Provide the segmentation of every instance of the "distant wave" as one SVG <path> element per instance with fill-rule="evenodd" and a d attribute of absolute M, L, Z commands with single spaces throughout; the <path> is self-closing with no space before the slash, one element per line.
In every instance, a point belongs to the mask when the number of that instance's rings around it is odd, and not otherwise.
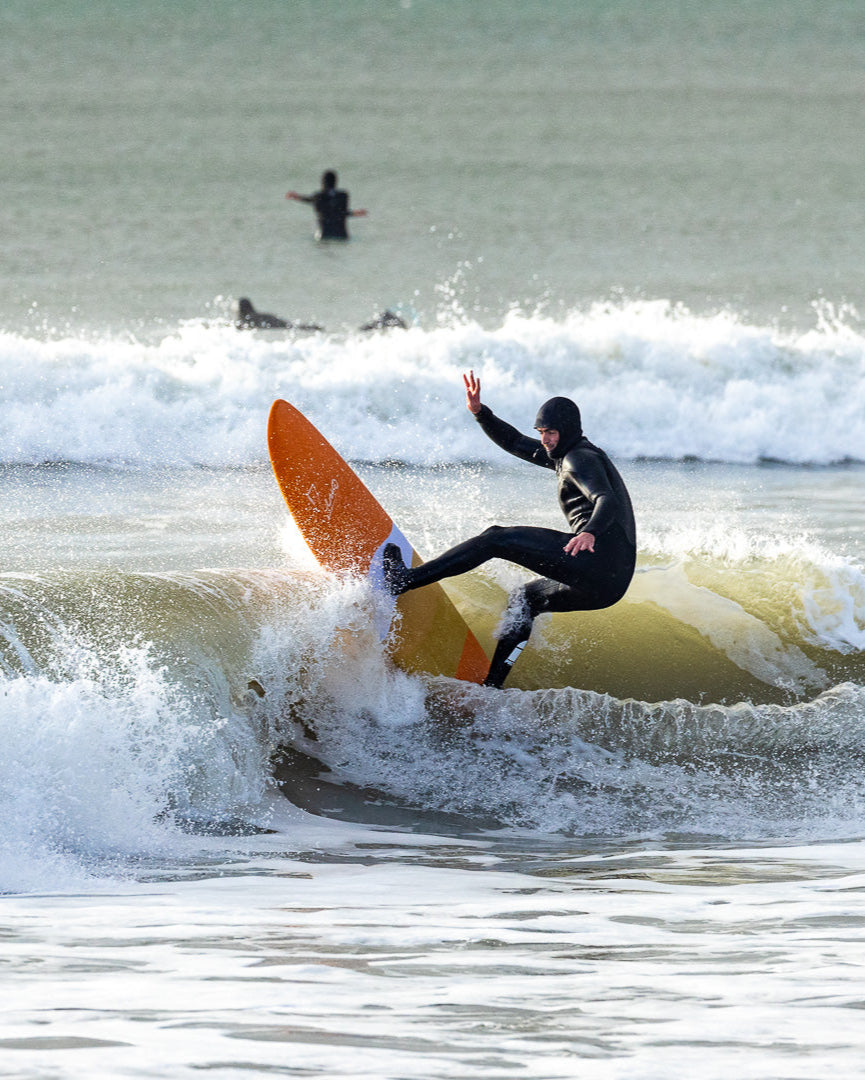
<path fill-rule="evenodd" d="M 419 465 L 495 459 L 499 453 L 479 435 L 464 409 L 461 373 L 471 367 L 482 376 L 485 401 L 521 429 L 529 429 L 540 401 L 554 394 L 572 395 L 582 407 L 586 430 L 617 458 L 699 459 L 743 463 L 774 460 L 803 465 L 865 460 L 865 336 L 852 321 L 821 313 L 806 333 L 749 325 L 730 311 L 704 317 L 659 301 L 596 305 L 562 319 L 511 314 L 495 331 L 472 324 L 378 334 L 293 336 L 283 333 L 240 334 L 228 325 L 184 324 L 158 342 L 70 337 L 44 340 L 0 333 L 0 377 L 6 406 L 0 428 L 0 462 L 13 463 L 56 461 L 134 465 L 247 465 L 265 459 L 264 425 L 271 400 L 281 395 L 305 411 L 344 455 L 353 460 L 400 460 Z"/>

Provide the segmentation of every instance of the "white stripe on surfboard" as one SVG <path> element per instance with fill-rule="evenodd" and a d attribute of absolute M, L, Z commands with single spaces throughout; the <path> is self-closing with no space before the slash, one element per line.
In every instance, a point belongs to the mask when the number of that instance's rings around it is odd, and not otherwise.
<path fill-rule="evenodd" d="M 391 532 L 375 552 L 370 562 L 368 577 L 377 598 L 376 609 L 376 627 L 381 641 L 387 636 L 390 630 L 397 599 L 389 593 L 385 585 L 383 565 L 383 551 L 387 544 L 396 544 L 399 548 L 406 566 L 411 566 L 413 550 L 410 544 L 396 525 L 392 525 Z"/>

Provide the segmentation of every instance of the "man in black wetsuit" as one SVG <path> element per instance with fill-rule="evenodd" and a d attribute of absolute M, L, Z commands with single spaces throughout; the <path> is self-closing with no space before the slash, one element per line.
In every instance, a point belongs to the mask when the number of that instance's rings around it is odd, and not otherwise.
<path fill-rule="evenodd" d="M 571 528 L 571 533 L 527 526 L 493 527 L 416 568 L 406 568 L 397 545 L 387 545 L 384 554 L 385 579 L 393 596 L 471 570 L 492 558 L 504 558 L 543 576 L 517 589 L 511 597 L 485 685 L 501 687 L 529 638 L 534 618 L 541 613 L 599 609 L 613 605 L 624 595 L 633 576 L 636 553 L 635 521 L 629 495 L 622 478 L 605 453 L 583 436 L 579 407 L 568 398 L 554 397 L 542 405 L 534 424 L 541 439 L 529 438 L 495 416 L 480 400 L 480 382 L 471 371 L 464 379 L 467 405 L 486 434 L 504 450 L 536 465 L 556 470 L 559 502 Z"/>
<path fill-rule="evenodd" d="M 368 215 L 366 210 L 349 210 L 349 197 L 346 191 L 337 189 L 337 174 L 329 169 L 321 177 L 322 188 L 317 193 L 306 196 L 290 190 L 285 198 L 312 204 L 316 213 L 318 225 L 316 235 L 316 239 L 334 239 L 345 240 L 349 239 L 346 223 L 347 217 L 359 217 Z"/>
<path fill-rule="evenodd" d="M 257 311 L 249 298 L 243 297 L 238 300 L 237 315 L 234 324 L 237 329 L 290 329 L 307 332 L 320 331 L 324 328 L 314 324 L 307 324 L 293 323 L 269 313 Z"/>

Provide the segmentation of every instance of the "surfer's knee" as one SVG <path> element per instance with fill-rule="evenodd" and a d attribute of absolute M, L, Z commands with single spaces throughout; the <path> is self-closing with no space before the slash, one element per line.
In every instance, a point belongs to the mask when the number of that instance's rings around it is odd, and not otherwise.
<path fill-rule="evenodd" d="M 491 525 L 476 536 L 475 541 L 477 545 L 487 551 L 492 552 L 496 551 L 501 541 L 501 536 L 505 530 L 503 527 L 496 525 Z"/>
<path fill-rule="evenodd" d="M 516 536 L 514 527 L 494 525 L 486 529 L 476 537 L 480 547 L 485 553 L 487 558 L 495 557 L 509 559 L 519 555 L 521 547 Z"/>
<path fill-rule="evenodd" d="M 546 578 L 538 578 L 521 587 L 522 601 L 532 620 L 539 615 L 551 611 L 550 598 L 551 593 L 560 591 L 562 586 L 558 583 Z"/>
<path fill-rule="evenodd" d="M 496 636 L 500 641 L 506 639 L 516 641 L 520 639 L 527 640 L 530 635 L 536 613 L 529 598 L 527 586 L 521 586 L 510 593 L 507 605 L 496 632 Z"/>

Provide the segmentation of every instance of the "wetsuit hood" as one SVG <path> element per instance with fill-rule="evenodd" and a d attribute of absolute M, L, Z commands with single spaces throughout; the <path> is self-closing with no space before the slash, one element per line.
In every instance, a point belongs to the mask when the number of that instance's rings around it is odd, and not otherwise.
<path fill-rule="evenodd" d="M 553 397 L 543 404 L 538 413 L 534 425 L 535 429 L 548 428 L 559 432 L 559 440 L 555 448 L 548 452 L 550 458 L 557 459 L 561 458 L 583 437 L 579 407 L 570 399 L 563 397 Z"/>

